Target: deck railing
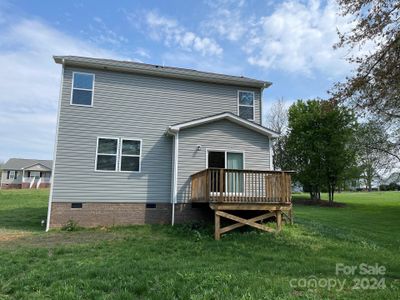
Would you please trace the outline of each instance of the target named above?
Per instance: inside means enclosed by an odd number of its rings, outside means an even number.
[[[191,196],[192,202],[207,202],[230,203],[291,203],[291,171],[268,171],[209,168],[196,173],[191,176]]]

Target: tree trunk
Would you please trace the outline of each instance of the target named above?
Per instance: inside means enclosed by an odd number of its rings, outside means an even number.
[[[334,198],[334,196],[335,184],[329,183],[328,186],[329,203],[329,206],[333,206]]]
[[[372,190],[372,180],[369,179],[368,182],[368,192],[371,192]]]

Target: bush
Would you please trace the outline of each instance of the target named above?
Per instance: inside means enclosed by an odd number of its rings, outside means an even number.
[[[70,219],[61,229],[61,230],[66,231],[77,231],[79,228],[78,223],[72,219]]]
[[[379,190],[382,191],[400,191],[400,185],[396,183],[393,182],[388,185],[380,185]]]

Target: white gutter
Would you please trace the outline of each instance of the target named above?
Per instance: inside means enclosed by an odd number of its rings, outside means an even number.
[[[57,116],[57,120],[55,138],[55,142],[54,146],[52,172],[50,182],[51,185],[50,188],[49,198],[48,209],[46,227],[46,233],[50,228],[50,221],[52,204],[53,190],[54,184],[55,170],[56,156],[56,152],[58,141],[58,135],[59,123],[61,106],[62,92],[64,76],[64,59],[62,60],[61,81],[59,93],[58,107]]]
[[[178,170],[178,163],[179,143],[179,132],[170,132],[173,134],[174,138],[174,144],[172,156],[173,164],[172,173],[172,183],[173,181],[172,190],[172,198],[171,200],[172,204],[172,208],[171,225],[173,226],[175,222],[175,205],[177,202],[177,190]]]

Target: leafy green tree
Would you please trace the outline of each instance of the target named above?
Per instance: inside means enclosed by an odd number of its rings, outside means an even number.
[[[364,180],[365,184],[370,192],[372,189],[372,183],[374,178],[380,177],[380,174],[385,173],[391,170],[394,164],[394,159],[392,155],[386,152],[382,151],[382,149],[390,149],[389,135],[386,131],[384,125],[376,121],[370,121],[365,123],[360,124],[357,130],[356,139],[356,145],[358,152],[358,159],[361,170],[361,178]]]
[[[333,102],[316,99],[305,101],[299,100],[289,108],[288,127],[288,134],[285,146],[286,168],[294,169],[297,173],[295,177],[309,191],[312,200],[320,200],[320,191],[324,188],[328,189],[330,205],[334,199],[334,192],[339,182],[343,179],[347,170],[355,165],[355,150],[353,144],[356,122],[355,116],[346,108],[339,106]]]
[[[375,146],[383,153],[392,155],[396,160],[400,161],[400,32],[400,1],[388,0],[375,1],[371,0],[337,0],[341,15],[351,17],[354,25],[346,32],[339,32],[339,42],[333,47],[357,50],[346,58],[355,66],[355,71],[342,82],[338,83],[330,91],[334,100],[351,105],[360,113],[373,116],[386,124],[389,136],[385,143]],[[360,55],[359,48],[364,50]]]

